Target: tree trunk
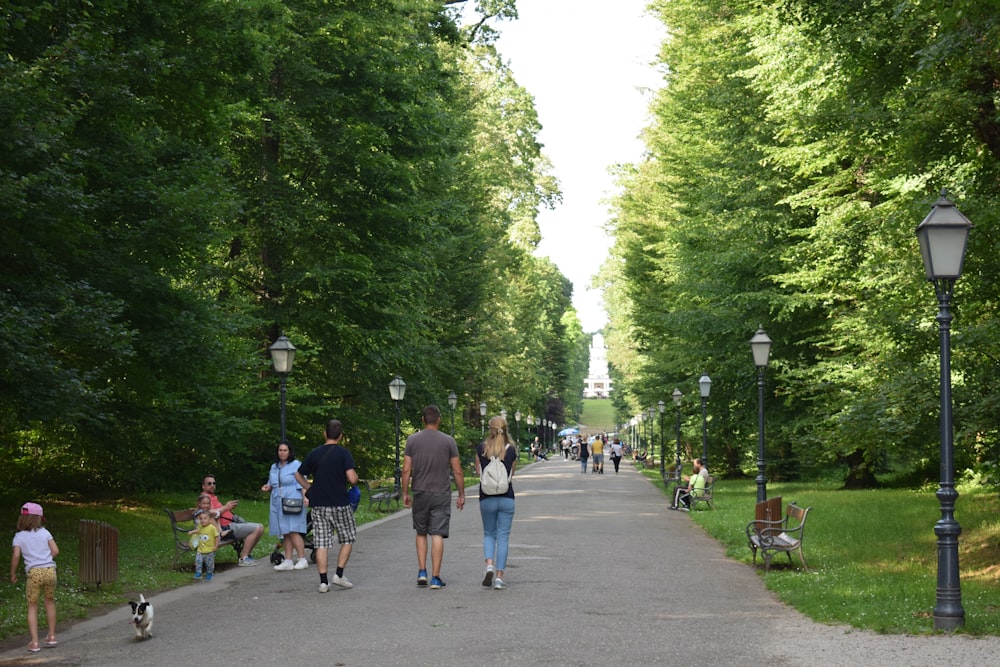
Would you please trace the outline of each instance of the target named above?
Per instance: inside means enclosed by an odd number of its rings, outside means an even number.
[[[848,469],[844,483],[843,489],[865,489],[878,487],[878,482],[874,473],[874,463],[867,458],[865,449],[858,449],[845,456],[840,457],[840,462],[846,465]]]

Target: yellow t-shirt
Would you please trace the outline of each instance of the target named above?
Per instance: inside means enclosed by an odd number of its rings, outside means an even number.
[[[198,525],[196,533],[192,535],[192,547],[197,549],[198,552],[204,554],[213,553],[216,549],[219,533],[215,526],[211,523],[207,525]]]

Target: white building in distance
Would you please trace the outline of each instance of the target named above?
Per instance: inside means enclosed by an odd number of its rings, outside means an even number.
[[[612,390],[611,381],[609,375],[605,344],[602,333],[595,333],[590,348],[589,371],[585,381],[584,398],[608,398]]]

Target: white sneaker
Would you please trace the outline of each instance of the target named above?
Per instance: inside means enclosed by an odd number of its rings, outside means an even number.
[[[331,584],[347,589],[353,588],[353,584],[346,579],[345,577],[334,575],[331,580]]]
[[[319,585],[318,592],[321,593],[327,593],[329,590],[329,584],[325,583],[320,583]]]
[[[306,569],[309,565],[308,561],[304,558],[300,558],[294,561],[293,569],[298,570]]]
[[[289,571],[293,569],[293,561],[289,559],[285,559],[277,565],[275,565],[273,569],[277,571]]]

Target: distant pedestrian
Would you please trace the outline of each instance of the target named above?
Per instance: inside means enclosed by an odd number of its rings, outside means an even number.
[[[581,462],[581,472],[586,475],[589,457],[589,445],[585,439],[581,438],[579,445],[579,459]]]
[[[610,456],[614,466],[615,473],[618,474],[619,470],[620,462],[623,456],[623,447],[619,438],[615,436],[610,448]]]
[[[11,561],[10,578],[11,583],[17,583],[17,566],[23,556],[26,578],[27,619],[31,641],[26,650],[37,653],[40,649],[38,630],[38,619],[39,597],[43,597],[45,607],[48,630],[45,646],[51,648],[58,644],[55,633],[56,623],[55,593],[57,582],[55,558],[59,555],[59,549],[51,533],[42,526],[43,518],[43,509],[38,503],[28,502],[23,505],[16,526],[16,533],[13,539],[13,553]]]
[[[604,460],[604,442],[602,437],[600,434],[595,437],[591,443],[592,473],[603,474]]]
[[[311,450],[295,473],[296,482],[305,490],[305,496],[310,507],[313,525],[314,549],[320,580],[318,592],[328,593],[330,584],[346,589],[353,588],[353,584],[343,575],[357,535],[355,518],[350,502],[348,484],[356,485],[359,480],[351,452],[341,445],[343,435],[343,425],[338,419],[332,419],[326,424],[324,444]],[[338,553],[335,573],[332,579],[328,578],[328,553],[333,544],[333,533],[336,532],[340,548]]]
[[[505,589],[505,569],[509,546],[509,537],[515,510],[514,489],[509,482],[507,488],[501,493],[490,494],[480,485],[479,503],[484,533],[483,544],[485,564],[485,572],[482,585],[497,590]],[[517,449],[509,435],[506,421],[503,416],[495,416],[489,420],[489,433],[485,441],[478,446],[475,464],[477,475],[482,479],[482,472],[495,456],[504,466],[506,477],[510,480],[515,472],[518,456]]]
[[[458,490],[457,507],[461,512],[465,504],[464,476],[455,439],[439,430],[441,416],[440,409],[435,405],[428,405],[422,411],[423,430],[408,436],[404,451],[404,463],[402,471],[402,491],[404,506],[412,508],[412,523],[416,533],[416,551],[418,563],[417,586],[428,586],[427,565],[428,542],[430,542],[431,566],[430,589],[441,589],[447,584],[440,577],[444,550],[444,541],[449,535],[451,511],[451,480],[449,472],[453,475]],[[410,496],[411,476],[413,494]]]
[[[571,444],[568,436],[563,438],[561,442],[561,446],[564,456],[564,460],[568,460],[570,452],[570,446]]]

